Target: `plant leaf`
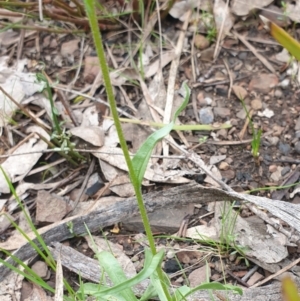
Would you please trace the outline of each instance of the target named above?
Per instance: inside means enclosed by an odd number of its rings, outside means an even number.
[[[194,293],[199,290],[225,290],[232,291],[239,294],[240,295],[244,294],[243,293],[242,289],[239,287],[228,284],[223,284],[215,282],[210,282],[212,283],[204,283],[190,290],[184,297],[185,298],[190,295]]]
[[[300,301],[300,296],[299,298],[297,287],[293,280],[289,277],[285,277],[282,281],[282,286],[283,300],[286,301]]]
[[[119,263],[111,253],[107,252],[101,252],[99,255],[99,261],[101,261],[101,265],[115,285],[114,287],[100,291],[98,286],[95,292],[95,287],[89,286],[84,285],[84,289],[85,293],[92,295],[96,297],[101,297],[107,295],[115,295],[115,294],[128,289],[133,286],[148,278],[156,269],[163,259],[164,253],[163,251],[158,252],[154,257],[150,251],[146,249],[145,252],[145,260],[143,269],[137,275],[132,278],[127,280],[127,279]],[[130,290],[133,295],[132,299],[125,299],[128,300],[137,300],[134,295],[131,289]]]
[[[272,36],[285,48],[299,61],[300,61],[300,43],[297,41],[291,36],[283,29],[268,19],[262,16],[260,16],[260,17],[266,26]]]
[[[138,178],[139,185],[141,185],[148,163],[153,149],[157,143],[167,135],[169,134],[173,127],[177,118],[181,111],[185,108],[188,103],[190,94],[190,90],[186,84],[184,84],[186,91],[186,95],[183,103],[177,110],[171,123],[167,125],[155,132],[150,135],[147,139],[141,146],[132,160],[134,170],[137,180]]]
[[[168,300],[163,289],[161,281],[158,276],[157,272],[154,272],[150,277],[151,283],[155,289],[157,293],[157,297],[158,296],[160,301],[168,301]],[[165,279],[163,280],[168,282],[170,281],[166,278],[168,277],[164,277]],[[169,287],[169,285],[166,286]]]

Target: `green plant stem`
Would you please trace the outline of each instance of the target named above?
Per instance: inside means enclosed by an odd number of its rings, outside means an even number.
[[[119,118],[116,104],[110,79],[109,72],[105,56],[101,33],[100,32],[97,19],[94,8],[95,8],[95,0],[85,0],[84,3],[85,3],[86,13],[88,17],[93,38],[103,77],[107,95],[115,125],[118,135],[120,143],[129,172],[129,174],[136,196],[138,205],[145,230],[149,243],[150,249],[153,255],[157,254],[156,250],[154,238],[151,229],[146,209],[144,204],[142,195],[141,188],[138,181],[137,176],[134,171],[133,165],[130,156],[124,136]],[[165,295],[169,301],[171,297],[166,285],[164,282],[163,273],[161,268],[157,268],[157,273],[161,281],[161,282]]]

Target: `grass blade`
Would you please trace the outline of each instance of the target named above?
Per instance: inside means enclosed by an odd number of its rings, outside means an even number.
[[[266,26],[272,36],[285,48],[299,61],[300,61],[300,43],[297,41],[283,29],[268,19],[262,16],[260,16],[260,17]]]
[[[111,253],[107,252],[101,252],[99,255],[99,262],[110,278],[115,285],[114,287],[105,290],[99,291],[99,288],[96,292],[92,286],[84,285],[84,291],[87,293],[96,297],[101,297],[109,294],[114,295],[131,287],[135,285],[148,278],[156,269],[160,264],[162,260],[164,255],[163,251],[158,252],[154,257],[149,250],[145,250],[145,259],[144,266],[141,272],[131,279],[127,279],[119,263]],[[133,295],[132,299],[126,299],[129,300],[137,300],[130,288]]]
[[[188,104],[190,93],[188,86],[184,84],[186,91],[186,95],[183,103],[177,110],[171,123],[167,125],[150,135],[145,142],[141,146],[132,160],[134,171],[139,183],[140,186],[141,184],[152,152],[156,144],[167,135],[169,134],[173,127],[177,118],[181,112],[186,106]]]
[[[282,286],[283,300],[286,301],[300,301],[300,297],[298,294],[298,290],[296,285],[293,280],[289,277],[285,277],[282,281]]]

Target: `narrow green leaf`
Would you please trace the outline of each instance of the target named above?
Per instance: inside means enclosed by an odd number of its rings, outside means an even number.
[[[260,17],[273,37],[285,48],[299,61],[300,61],[300,43],[296,40],[288,33],[282,28],[275,24],[265,17],[264,16],[260,16]]]
[[[190,290],[184,297],[185,298],[190,295],[191,295],[197,291],[200,290],[225,290],[232,291],[239,294],[240,295],[244,294],[243,293],[242,289],[236,286],[235,286],[228,284],[223,284],[215,282],[210,282],[212,283],[205,283],[198,286]]]
[[[285,277],[282,281],[282,286],[283,300],[286,301],[300,301],[300,296],[299,296],[297,287],[293,280],[289,277]]]
[[[157,292],[155,288],[151,283],[151,281],[149,285],[150,286],[148,286],[143,294],[140,298],[139,301],[146,301],[150,299],[155,299],[153,298],[157,297]]]
[[[85,292],[96,297],[104,296],[109,294],[114,295],[133,286],[150,277],[154,272],[161,262],[164,255],[163,251],[158,252],[154,257],[149,250],[145,250],[145,259],[144,266],[141,272],[132,278],[127,280],[127,279],[121,267],[117,261],[111,253],[107,252],[100,252],[101,261],[101,265],[108,275],[113,282],[118,284],[111,288],[101,291],[102,292],[91,290],[93,291],[88,291],[84,285]],[[119,281],[121,275],[122,282],[120,284]],[[135,296],[133,299],[127,299],[130,300],[136,300]],[[126,279],[124,282],[124,275]],[[118,264],[118,267],[115,266]]]
[[[108,275],[108,276],[114,285],[113,289],[109,289],[103,290],[92,296],[99,296],[99,297],[107,295],[114,295],[115,297],[118,292],[121,298],[121,299],[128,300],[137,300],[132,290],[129,285],[124,285],[128,280],[120,264],[114,256],[109,252],[103,251],[97,255],[99,262],[101,266]],[[119,284],[124,284],[120,290],[115,290],[121,285]]]
[[[141,146],[132,160],[134,170],[137,180],[138,178],[139,185],[141,185],[148,163],[153,149],[157,143],[167,135],[169,134],[173,127],[177,118],[181,111],[185,108],[188,103],[190,94],[190,90],[186,84],[185,85],[186,92],[186,96],[183,103],[177,110],[171,123],[167,125],[155,132],[150,135],[147,139]]]
[[[172,301],[176,301],[185,300],[185,297],[191,290],[192,289],[185,285],[183,286],[178,288],[172,296]]]
[[[158,296],[160,301],[169,301],[163,289],[162,283],[160,279],[159,278],[158,274],[155,271],[150,277],[151,283],[155,289],[157,293],[157,297]],[[169,281],[168,279],[164,279],[164,281]],[[169,287],[169,285],[166,286]]]

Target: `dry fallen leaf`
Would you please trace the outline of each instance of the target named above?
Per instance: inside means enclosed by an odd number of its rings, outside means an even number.
[[[255,0],[249,1],[233,0],[231,6],[231,10],[235,15],[240,16],[245,16],[249,14],[253,9],[260,9],[266,6],[267,6],[273,2],[273,0]]]
[[[25,175],[29,172],[39,159],[42,155],[42,151],[48,148],[47,143],[42,140],[36,135],[33,132],[32,134],[19,143],[19,147],[14,150],[13,154],[18,154],[18,157],[13,156],[9,157],[1,165],[3,169],[12,183],[13,183],[17,180],[19,176]],[[4,176],[1,171],[0,176],[0,192],[5,193],[11,192]],[[45,131],[38,127],[31,127],[30,129],[33,131],[42,132],[44,137],[48,140],[50,139],[49,135]],[[24,153],[28,153],[29,152],[33,152],[35,153],[21,155]],[[19,163],[22,162],[22,164]]]
[[[220,40],[222,40],[230,31],[234,23],[234,18],[229,9],[223,0],[216,0],[214,4],[213,15],[214,13],[214,18],[217,29],[218,34],[222,33],[221,34]]]
[[[102,128],[98,126],[80,127],[82,126],[78,127],[75,127],[71,129],[70,130],[71,134],[78,137],[87,142],[95,146],[102,147],[100,146],[104,145],[104,141],[105,137],[104,136],[104,132]]]

